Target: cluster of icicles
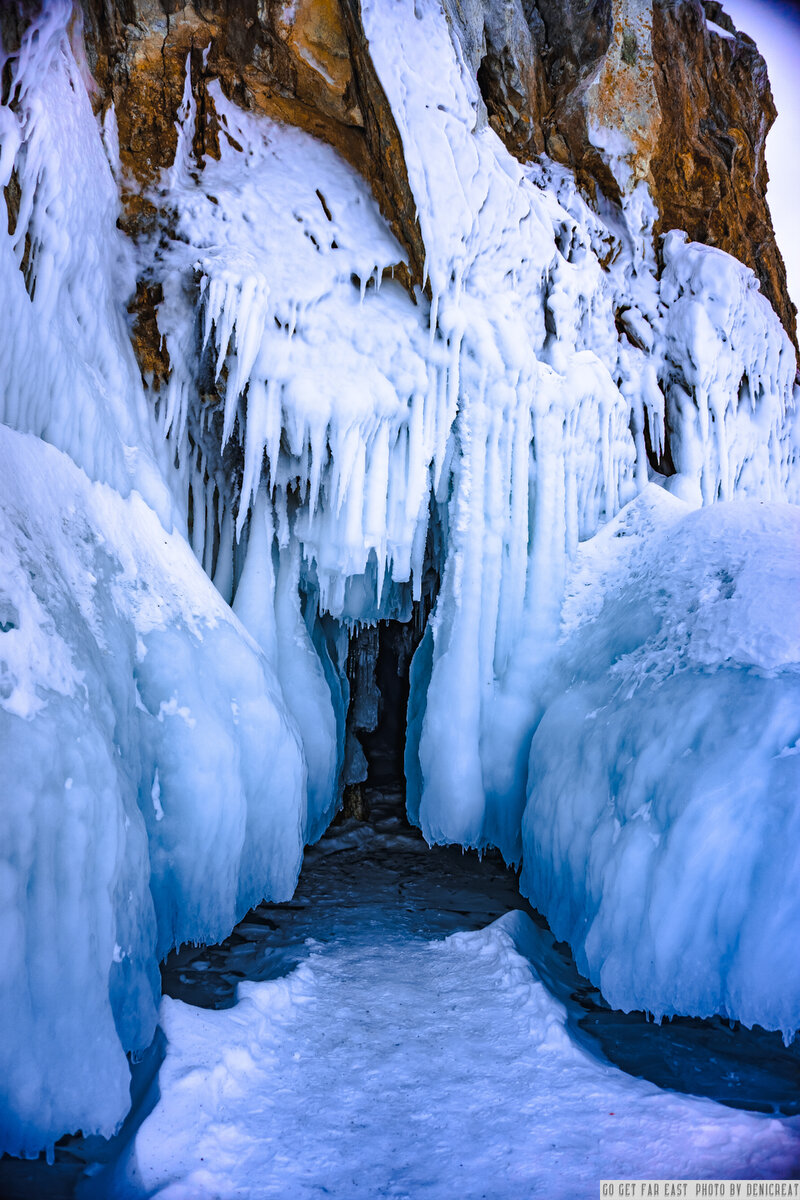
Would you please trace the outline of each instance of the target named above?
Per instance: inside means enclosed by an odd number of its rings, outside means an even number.
[[[409,807],[428,837],[479,846],[495,842],[512,861],[520,858],[519,821],[525,788],[525,740],[535,722],[535,687],[519,647],[551,643],[556,633],[564,572],[578,545],[654,478],[692,505],[738,496],[785,497],[796,452],[793,349],[751,273],[724,253],[667,235],[659,279],[651,235],[656,214],[644,182],[631,191],[610,223],[588,208],[569,173],[550,163],[518,164],[486,123],[479,91],[441,8],[430,0],[416,6],[365,4],[363,16],[374,62],[397,123],[427,255],[425,286],[410,294],[393,277],[404,256],[363,179],[329,147],[300,131],[237,108],[214,82],[208,88],[220,125],[220,158],[197,162],[191,147],[197,113],[188,69],[174,162],[151,196],[164,215],[163,228],[133,250],[113,226],[121,175],[113,109],[105,114],[101,140],[77,99],[82,74],[66,42],[67,4],[53,4],[21,55],[3,121],[2,183],[15,180],[21,199],[3,246],[14,316],[0,328],[0,351],[7,366],[2,419],[56,443],[91,474],[124,492],[136,486],[165,520],[181,522],[207,572],[252,629],[280,591],[295,592],[294,635],[321,659],[312,669],[334,741],[319,788],[329,788],[343,757],[347,631],[359,623],[409,615],[425,586],[439,594],[413,674],[408,746]],[[163,288],[157,320],[171,364],[168,383],[144,398],[117,299],[137,271]],[[271,592],[263,597],[240,586],[247,573]]]
[[[786,409],[793,409],[794,351],[750,272],[723,253],[668,235],[660,281],[651,242],[655,211],[643,183],[626,200],[615,232],[585,205],[568,173],[548,163],[520,166],[478,116],[481,100],[440,10],[432,4],[414,13],[399,5],[390,41],[379,5],[363,12],[372,52],[397,121],[427,252],[429,299],[419,287],[412,297],[392,277],[403,257],[364,181],[329,148],[299,131],[237,109],[214,83],[210,89],[221,127],[220,159],[191,160],[196,108],[187,74],[175,164],[163,179],[157,202],[176,218],[175,234],[153,268],[165,294],[158,319],[172,365],[168,389],[157,398],[163,430],[177,452],[195,551],[227,599],[233,598],[253,541],[266,528],[272,555],[293,555],[308,628],[318,645],[320,613],[345,626],[408,614],[432,566],[440,580],[439,598],[414,675],[408,757],[410,809],[428,837],[481,846],[493,841],[511,860],[519,858],[519,818],[524,797],[524,742],[534,718],[531,682],[516,678],[513,664],[522,639],[553,640],[565,567],[578,546],[662,469],[672,492],[695,504],[744,495],[783,497],[797,449]],[[259,491],[269,520],[250,520]]]

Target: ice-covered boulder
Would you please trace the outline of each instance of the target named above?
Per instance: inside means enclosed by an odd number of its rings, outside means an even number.
[[[800,512],[795,507],[743,500],[694,511],[652,486],[579,551],[564,607],[563,645],[549,685],[551,695],[531,745],[521,885],[612,1006],[663,1015],[717,1013],[791,1034],[800,1024],[800,960],[796,948],[800,919],[800,791]]]

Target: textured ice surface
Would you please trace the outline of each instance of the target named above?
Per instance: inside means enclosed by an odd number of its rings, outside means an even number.
[[[531,657],[535,643],[543,656],[556,635],[564,572],[577,547],[662,470],[673,493],[698,504],[745,494],[778,500],[791,492],[796,446],[793,349],[750,271],[721,252],[668,236],[660,279],[651,237],[656,211],[643,183],[618,207],[591,212],[566,171],[546,162],[523,166],[510,156],[487,123],[477,83],[441,8],[432,0],[388,6],[378,0],[362,8],[370,52],[400,131],[423,239],[430,299],[418,288],[412,297],[391,278],[403,257],[363,180],[330,149],[298,130],[240,111],[211,85],[222,129],[220,159],[196,163],[190,155],[195,102],[187,79],[176,160],[154,197],[176,226],[157,251],[152,270],[165,292],[158,316],[174,368],[166,394],[157,398],[164,430],[180,459],[179,504],[191,495],[195,548],[225,596],[233,594],[249,555],[289,555],[298,580],[309,630],[320,612],[346,624],[404,615],[432,566],[442,581],[438,601],[414,674],[408,756],[409,810],[430,840],[496,846],[518,862],[529,738],[540,710]],[[241,480],[217,467],[225,454],[242,460]],[[255,497],[267,516],[255,519]]]
[[[217,513],[203,521],[208,488],[204,478],[213,431],[204,431],[195,403],[202,368],[215,380],[227,365],[220,436],[223,445],[234,435],[242,443],[243,469],[236,531],[238,540],[257,490],[265,454],[278,540],[299,539],[313,568],[323,607],[338,616],[346,609],[345,580],[364,574],[372,554],[380,582],[388,555],[395,562],[397,579],[409,579],[411,550],[418,521],[427,522],[428,462],[438,449],[436,408],[423,412],[423,400],[435,386],[436,373],[425,357],[428,341],[424,307],[416,310],[402,288],[381,276],[403,257],[364,181],[333,150],[302,132],[238,110],[210,85],[222,126],[220,161],[208,160],[201,175],[180,169],[180,157],[165,183],[163,202],[178,210],[177,240],[171,243],[160,266],[166,295],[158,317],[174,367],[163,407],[164,426],[187,462],[196,515],[194,544],[211,572]],[[202,326],[193,338],[195,293],[186,284],[197,273]],[[223,500],[230,500],[232,480],[220,483]],[[415,566],[420,570],[425,524]],[[363,616],[357,603],[349,615]]]
[[[674,493],[697,504],[730,499],[735,495],[798,499],[798,435],[788,436],[785,407],[791,396],[791,382],[795,366],[793,350],[775,327],[775,313],[759,291],[756,277],[723,251],[687,242],[686,235],[673,230],[663,241],[664,269],[659,290],[664,312],[662,327],[664,363],[662,371],[670,420],[670,449],[676,473],[667,485]]]
[[[306,816],[303,828],[305,842],[315,841],[329,824],[338,795],[337,727],[331,692],[321,661],[301,614],[298,590],[299,578],[299,548],[296,543],[278,554],[277,580],[274,560],[270,510],[262,492],[254,510],[248,554],[237,590],[234,610],[259,643],[271,668],[276,672],[298,739],[304,750],[307,771]]]
[[[124,305],[134,280],[132,251],[116,228],[119,198],[86,90],[85,64],[67,34],[70,5],[49,3],[6,70],[9,102],[0,107],[0,185],[14,184],[0,194],[2,473],[0,477],[0,737],[4,767],[0,873],[3,976],[0,985],[0,1149],[34,1154],[67,1131],[112,1133],[129,1106],[126,1050],[143,1050],[155,1031],[159,957],[180,941],[217,939],[263,894],[290,895],[299,869],[306,819],[306,766],[295,724],[284,703],[279,677],[209,582],[180,532],[166,532],[177,512],[166,482],[168,450],[156,455],[152,421],[132,350]],[[105,128],[113,160],[113,122]]]
[[[568,585],[559,655],[543,691],[545,711],[531,745],[521,887],[575,951],[577,963],[614,1007],[706,1016],[716,1012],[792,1034],[800,1024],[798,849],[800,842],[800,696],[800,512],[794,507],[742,500],[692,511],[659,489],[649,488],[579,551]]]
[[[87,92],[88,74],[77,20],[73,25],[74,46],[65,31],[72,7],[63,0],[51,0],[7,68],[9,79],[8,103],[0,104],[0,272],[4,311],[0,327],[0,420],[14,428],[38,435],[68,453],[92,477],[110,483],[125,494],[135,486],[169,524],[173,505],[156,463],[157,445],[128,331],[125,303],[136,286],[132,248],[115,225],[121,202]],[[16,191],[19,201],[9,210],[8,198]],[[0,62],[6,61],[0,43]]]
[[[382,3],[365,4],[365,21],[374,60],[401,131],[423,235],[428,230],[429,267],[440,327],[458,329],[461,340],[458,431],[460,454],[455,463],[442,591],[414,681],[408,773],[412,783],[410,809],[429,838],[478,845],[494,841],[509,858],[519,858],[519,821],[525,781],[526,740],[537,718],[537,659],[553,635],[566,559],[648,479],[645,427],[655,448],[675,447],[674,491],[707,502],[738,490],[780,498],[796,454],[796,434],[784,414],[793,401],[794,352],[751,275],[729,256],[670,237],[664,249],[667,268],[658,284],[649,240],[654,212],[643,185],[629,197],[623,210],[598,219],[577,196],[569,177],[551,168],[520,168],[481,119],[481,99],[435,2],[392,6],[391,25]],[[625,332],[617,336],[615,312]]]
[[[0,566],[0,738],[5,769],[0,822],[0,952],[0,1143],[12,1153],[38,1150],[69,1130],[111,1134],[127,1110],[129,1073],[124,1051],[145,1048],[154,1033],[159,988],[157,961],[171,946],[186,940],[217,940],[263,895],[291,896],[303,854],[304,766],[298,739],[288,719],[275,674],[202,571],[181,535],[168,533],[136,493],[126,500],[108,486],[92,483],[65,455],[35,438],[0,427]]]

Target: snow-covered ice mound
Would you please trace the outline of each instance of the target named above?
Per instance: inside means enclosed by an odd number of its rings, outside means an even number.
[[[789,506],[738,500],[695,511],[652,486],[579,551],[564,607],[563,644],[548,706],[532,740],[521,888],[547,917],[555,934],[572,945],[579,969],[593,980],[614,1007],[705,1016],[718,1013],[792,1034],[800,1024],[800,960],[796,947],[800,920],[800,680],[800,511]]]
[[[0,812],[0,1146],[13,1153],[36,1152],[68,1130],[112,1134],[129,1107],[129,1071],[124,1051],[144,1049],[153,1037],[159,993],[158,958],[184,940],[217,940],[263,896],[287,899],[294,889],[302,856],[306,772],[296,732],[268,663],[211,584],[180,534],[168,534],[139,495],[124,499],[108,485],[92,484],[64,453],[0,425],[0,744],[3,756],[3,801]]]

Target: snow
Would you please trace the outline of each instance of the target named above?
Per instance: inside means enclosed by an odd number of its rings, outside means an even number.
[[[735,35],[726,30],[706,16],[705,21],[706,26],[710,32],[727,40],[735,41]]]
[[[800,765],[796,750],[800,728],[800,623],[796,618],[800,581],[800,512],[794,507],[742,500],[693,511],[652,486],[580,550],[568,585],[559,655],[544,691],[543,713],[531,743],[521,889],[545,915],[557,936],[571,943],[579,967],[617,1009],[647,1009],[658,1018],[675,1013],[717,1014],[783,1031],[788,1042],[800,1024],[800,967],[796,952],[800,899],[792,883],[798,872]]]
[[[597,1196],[598,1179],[611,1177],[746,1178],[789,1177],[800,1154],[799,1120],[758,1115],[657,1086],[613,1067],[577,1026],[576,976],[553,945],[552,937],[514,904],[513,878],[449,851],[430,852],[392,817],[375,793],[376,825],[335,828],[310,855],[292,909],[268,908],[251,915],[226,951],[199,953],[182,978],[196,970],[197,989],[237,978],[235,1004],[215,1011],[166,997],[160,1017],[168,1042],[155,1104],[117,1164],[83,1185],[79,1195],[111,1197],[298,1197],[463,1197],[552,1195],[572,1199]],[[691,1072],[712,1049],[696,1049]]]
[[[4,802],[0,818],[2,921],[0,1140],[5,1151],[34,1154],[69,1130],[112,1134],[129,1108],[128,1050],[143,1051],[153,1038],[159,992],[158,959],[185,940],[216,940],[263,895],[286,899],[293,891],[303,853],[304,763],[274,672],[208,580],[180,534],[168,534],[136,492],[126,499],[107,485],[93,484],[61,451],[0,425],[0,560],[2,564],[0,730],[4,759]]]

